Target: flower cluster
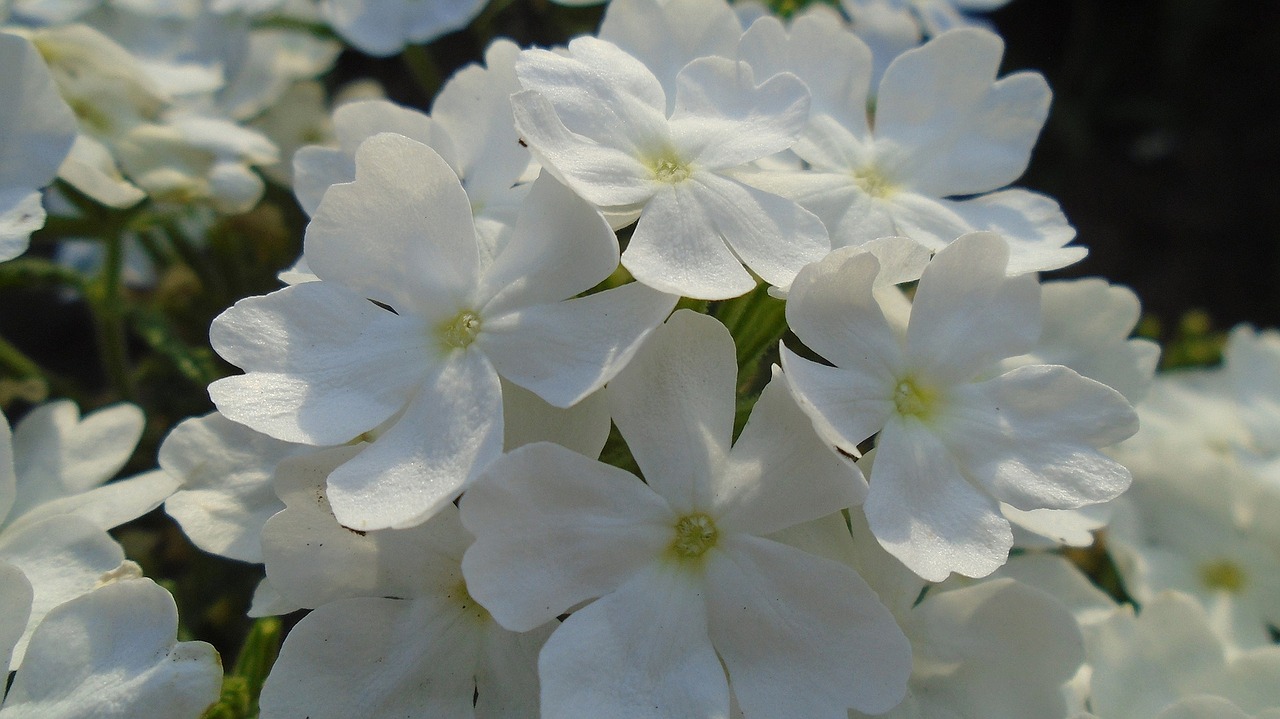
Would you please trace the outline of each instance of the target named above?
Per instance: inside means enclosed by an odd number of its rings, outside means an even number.
[[[724,0],[613,0],[596,34],[543,49],[501,40],[443,84],[428,114],[375,96],[324,107],[310,80],[325,70],[339,46],[297,27],[323,21],[350,45],[382,56],[468,23],[481,3],[215,1],[177,9],[162,2],[97,7],[24,0],[11,11],[27,25],[0,35],[0,55],[17,71],[0,80],[0,260],[23,252],[47,206],[59,223],[96,218],[97,205],[154,213],[180,253],[196,253],[183,239],[259,202],[264,172],[292,190],[307,218],[301,253],[277,289],[222,305],[209,330],[209,347],[240,372],[208,384],[215,411],[170,429],[158,450],[159,470],[103,484],[126,463],[144,426],[131,404],[88,414],[69,401],[31,409],[11,433],[0,421],[0,657],[16,672],[0,716],[197,716],[219,697],[216,656],[207,644],[178,641],[173,600],[129,561],[107,531],[161,505],[200,550],[264,568],[248,614],[257,618],[308,610],[287,635],[258,699],[262,717],[1280,717],[1280,534],[1268,512],[1280,496],[1280,335],[1237,330],[1222,369],[1153,379],[1159,348],[1131,337],[1139,312],[1136,297],[1101,280],[1044,281],[1087,253],[1053,198],[1013,186],[1028,163],[1050,106],[1050,88],[1034,71],[999,75],[1004,43],[958,11],[991,9],[1001,2],[851,1],[784,19]],[[1063,557],[1062,547],[1092,547],[1118,572],[1109,596]],[[129,216],[114,231],[108,267],[120,270]]]

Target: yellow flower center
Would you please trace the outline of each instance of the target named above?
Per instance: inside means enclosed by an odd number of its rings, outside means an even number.
[[[854,173],[854,181],[857,186],[869,195],[876,198],[885,198],[893,194],[897,188],[876,166],[870,166],[859,170]]]
[[[675,534],[671,549],[677,556],[683,559],[696,559],[715,546],[718,538],[718,532],[714,520],[709,516],[703,513],[694,513],[680,518],[674,526]]]
[[[1244,589],[1246,582],[1245,572],[1235,563],[1227,559],[1220,559],[1199,566],[1199,577],[1203,585],[1211,589],[1224,591],[1234,594],[1238,594]]]
[[[920,385],[913,378],[909,377],[901,380],[896,387],[893,397],[897,413],[904,417],[914,417],[918,419],[927,419],[933,412],[936,406],[936,393]]]
[[[672,157],[667,157],[660,160],[654,165],[653,170],[655,178],[659,181],[671,184],[675,184],[686,180],[690,174],[690,169],[688,165]]]
[[[481,319],[476,313],[470,310],[465,310],[460,312],[452,319],[441,326],[439,330],[440,339],[449,347],[456,348],[465,348],[474,342],[481,329]]]

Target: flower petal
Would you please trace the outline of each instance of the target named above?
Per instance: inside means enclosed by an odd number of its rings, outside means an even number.
[[[810,88],[812,116],[826,114],[857,137],[867,137],[867,105],[872,65],[872,52],[863,41],[847,29],[839,17],[833,13],[810,12],[794,17],[788,32],[777,18],[765,17],[751,24],[739,44],[739,54],[762,77],[785,71],[793,72]],[[832,67],[839,67],[841,72],[831,72]]]
[[[242,299],[215,319],[210,331],[211,345],[228,361],[246,370],[247,374],[225,378],[210,385],[209,394],[225,417],[281,440],[319,445],[340,444],[378,426],[405,405],[406,396],[431,368],[436,353],[416,316],[402,316],[385,310],[348,289],[330,282],[310,282],[288,287],[266,296]]]
[[[51,517],[15,530],[0,533],[0,559],[18,568],[28,578],[33,590],[30,618],[24,635],[15,646],[10,667],[15,669],[20,664],[32,631],[54,607],[93,589],[104,574],[118,568],[124,559],[124,551],[107,533],[84,519],[73,515]]]
[[[182,487],[165,501],[165,511],[178,522],[190,540],[205,551],[246,562],[262,562],[259,534],[267,519],[285,507],[270,486],[272,476],[280,460],[307,450],[304,446],[275,440],[233,422],[216,412],[183,421],[164,439],[159,451],[159,463],[166,472],[181,482]]]
[[[218,653],[206,642],[177,642],[178,612],[172,596],[150,580],[138,579],[113,582],[51,611],[32,636],[25,660],[5,700],[5,717],[92,717],[104,719],[131,719],[135,717],[197,717],[218,698],[222,677]]]
[[[394,133],[382,133],[363,142],[356,154],[356,181],[333,186],[325,194],[307,228],[304,252],[311,270],[324,281],[338,282],[365,297],[387,304],[402,313],[411,312],[432,316],[433,312],[449,314],[470,297],[479,275],[479,254],[470,203],[454,171],[431,147]]]
[[[883,384],[883,395],[887,400],[892,394],[895,376],[903,364],[902,349],[872,292],[881,268],[878,257],[858,248],[840,248],[822,260],[802,270],[790,287],[786,311],[788,326],[805,345],[841,369]]]
[[[540,656],[539,673],[542,683],[542,715],[549,717],[609,717],[613,719],[637,719],[658,716],[686,719],[728,716],[729,694],[723,670],[707,634],[707,613],[702,583],[697,576],[675,563],[655,562],[635,574],[617,590],[573,614],[549,639]]]
[[[20,478],[17,505],[29,508],[45,500],[98,487],[114,476],[130,458],[142,434],[145,422],[143,412],[135,405],[123,403],[99,409],[82,417],[73,401],[61,400],[38,406],[21,419],[13,431],[15,470]]]
[[[0,668],[4,668],[7,674],[13,649],[26,630],[33,599],[33,589],[23,573],[14,565],[0,561]]]
[[[322,450],[280,463],[275,486],[287,507],[265,523],[261,536],[262,554],[271,586],[287,601],[297,606],[315,607],[342,597],[369,596],[412,598],[447,592],[462,579],[457,566],[470,539],[459,523],[456,508],[446,505],[428,521],[411,528],[362,532],[353,531],[339,524],[331,509],[325,489],[326,476],[358,450],[352,446]]]
[[[671,133],[683,159],[702,169],[717,171],[736,167],[789,149],[795,142],[809,117],[809,94],[806,86],[792,73],[779,73],[757,85],[750,64],[721,57],[703,57],[689,63],[679,72],[675,105],[670,120]]]
[[[1113,499],[1127,488],[1131,479],[1128,469],[1097,451],[1131,436],[1138,428],[1138,418],[1124,397],[1104,384],[1082,377],[1067,367],[1029,364],[982,383],[957,387],[936,427],[964,466],[964,471],[996,498],[1019,509],[1072,509]]]
[[[601,387],[629,362],[650,332],[669,314],[678,298],[654,290],[639,283],[630,284],[567,301],[524,308],[496,318],[487,318],[476,342],[504,378],[526,388],[558,407],[568,407]]]
[[[559,627],[559,621],[551,621],[528,632],[518,633],[504,629],[495,622],[488,623],[476,677],[476,696],[475,719],[525,719],[538,716],[540,701],[540,686],[537,675],[537,662],[539,653],[552,631]]]
[[[639,479],[622,470],[589,459],[551,443],[538,443],[522,447],[494,461],[461,501],[461,522],[477,538],[464,555],[462,566],[470,592],[506,628],[522,632],[537,627],[583,601],[613,591],[631,575],[660,555],[672,541],[675,517],[665,502]]]
[[[1076,235],[1075,228],[1070,225],[1057,202],[1053,198],[1025,190],[1013,188],[958,202],[942,200],[973,229],[996,232],[1009,242],[1010,255],[1007,273],[1013,275],[1059,269],[1075,263],[1084,258],[1089,250],[1082,246],[1066,246]]]
[[[726,666],[735,696],[747,717],[843,717],[849,707],[876,714],[886,711],[902,700],[911,671],[910,645],[894,619],[867,584],[849,567],[769,540],[737,535],[712,554],[706,566],[710,638]]]
[[[732,57],[742,32],[741,23],[729,3],[697,0],[616,0],[608,4],[598,34],[601,39],[614,43],[644,64],[659,80],[669,100],[674,100],[677,74],[691,61],[706,56]]]
[[[727,329],[716,319],[689,311],[676,312],[637,353],[630,365],[607,388],[612,416],[649,486],[666,500],[678,514],[712,509],[714,478],[723,471],[732,439],[735,389],[737,374],[733,341]]]
[[[922,578],[936,582],[944,580],[951,571],[970,577],[986,576],[1006,562],[1012,543],[1012,532],[1008,521],[1000,514],[998,503],[969,484],[947,448],[917,421],[893,419],[881,432],[864,510],[871,530],[884,548]]]
[[[344,526],[360,530],[409,527],[423,522],[445,504],[452,502],[484,465],[501,453],[503,417],[499,375],[480,351],[458,349],[418,390],[399,419],[354,458],[333,471],[328,480],[328,495],[336,516]]]
[[[752,290],[757,284],[719,234],[709,210],[693,188],[691,180],[677,185],[664,185],[644,208],[626,250],[622,253],[621,262],[638,281],[662,291],[700,299],[725,299],[738,296]]]
[[[483,316],[564,300],[589,290],[610,275],[619,265],[619,252],[617,240],[611,228],[599,212],[549,175],[543,174],[534,182],[522,207],[512,236],[482,277],[477,295],[485,305],[479,310]]]
[[[465,719],[473,716],[474,680],[484,627],[445,601],[424,599],[411,601],[381,598],[351,598],[328,603],[309,614],[290,631],[262,691],[261,704],[263,717],[309,717],[313,719],[344,719],[356,716],[371,719],[401,719],[407,716],[427,716],[445,719]]]
[[[745,426],[729,455],[727,465],[715,478],[717,525],[727,531],[740,531],[759,536],[822,517],[862,502],[866,492],[866,481],[854,464],[842,458],[815,433],[811,421],[800,409],[776,366],[773,378],[760,395]]]
[[[802,358],[784,346],[780,350],[783,374],[797,401],[822,438],[848,455],[857,456],[859,443],[881,430],[894,410],[892,381],[881,374],[875,374],[858,365],[852,371],[820,364]]]
[[[600,207],[625,207],[645,202],[654,195],[652,172],[637,156],[630,140],[620,141],[621,148],[603,144],[568,128],[550,100],[534,89],[512,94],[511,100],[516,128],[534,156],[544,168],[586,200]]]
[[[1011,183],[1025,170],[1032,149],[1047,116],[1050,100],[1049,88],[1040,73],[1022,72],[995,81],[1004,46],[1000,38],[991,32],[971,27],[944,33],[919,48],[903,53],[890,64],[879,87],[875,117],[876,141],[887,141],[911,150],[913,188],[935,197],[982,193]]]
[[[940,251],[924,270],[913,303],[907,335],[907,354],[911,363],[931,381],[946,385],[969,380],[1001,359],[1021,354],[1031,349],[1040,333],[1040,289],[1038,279],[1033,275],[1006,277],[1008,249],[1002,238],[990,233],[971,233],[960,238]]]
[[[691,191],[719,235],[745,265],[767,282],[777,287],[788,288],[801,268],[826,256],[831,248],[825,227],[817,217],[792,201],[711,173],[697,173],[691,180]]]
[[[503,381],[501,386],[504,418],[504,451],[511,451],[518,447],[540,441],[553,442],[591,458],[598,458],[607,441],[611,426],[609,409],[605,392],[597,390],[569,408],[556,408],[532,392],[510,382]]]

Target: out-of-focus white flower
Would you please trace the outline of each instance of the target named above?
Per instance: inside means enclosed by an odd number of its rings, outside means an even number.
[[[116,141],[115,150],[121,166],[133,182],[144,190],[158,203],[183,205],[206,200],[218,211],[229,214],[246,212],[256,205],[264,190],[264,183],[252,167],[278,161],[278,150],[264,135],[228,120],[194,114],[176,113],[165,118],[164,124],[146,124],[135,127]]]
[[[904,38],[914,35],[918,42],[921,37],[932,37],[954,28],[969,26],[988,27],[987,23],[972,14],[994,11],[1006,5],[1010,0],[841,0],[841,5],[850,16],[861,35],[865,26],[871,33],[885,34],[886,28],[895,27],[894,35]]]
[[[998,236],[978,232],[959,239],[936,254],[920,278],[904,339],[892,330],[871,291],[880,265],[874,256],[850,247],[800,271],[787,303],[787,322],[800,340],[835,366],[817,364],[784,347],[781,360],[789,383],[820,434],[845,452],[856,454],[860,443],[878,432],[877,457],[864,510],[875,538],[893,555],[927,580],[942,581],[951,572],[975,577],[988,575],[1006,561],[1012,538],[1009,522],[999,511],[1000,501],[1022,510],[1073,509],[1110,500],[1129,486],[1129,471],[1097,450],[1120,441],[1137,430],[1137,418],[1127,401],[1113,389],[1059,365],[1028,365],[1002,372],[1000,361],[1030,351],[1040,331],[1040,286],[1034,275],[1007,276],[1008,248]]]
[[[336,719],[357,716],[373,719],[390,719],[419,714],[448,719],[537,717],[536,654],[556,623],[554,619],[528,633],[515,633],[500,627],[468,593],[459,565],[470,538],[459,522],[457,510],[450,504],[426,522],[413,528],[355,533],[339,525],[328,504],[324,489],[326,475],[356,451],[346,446],[284,461],[275,484],[286,508],[268,521],[262,537],[271,586],[296,606],[317,608],[291,631],[260,697],[263,719],[309,716],[313,719]]]
[[[998,36],[976,29],[951,31],[895,59],[880,83],[872,112],[868,112],[871,52],[828,13],[811,13],[796,20],[788,33],[776,19],[757,20],[742,38],[741,55],[760,74],[791,71],[808,85],[814,99],[810,122],[792,150],[808,167],[798,171],[762,170],[741,176],[746,182],[792,199],[821,218],[829,230],[833,247],[858,245],[879,237],[906,236],[936,251],[966,232],[984,230],[1000,233],[1010,244],[1010,273],[1058,269],[1084,257],[1083,247],[1064,247],[1076,234],[1052,198],[1016,188],[1000,190],[1023,173],[1048,111],[1050,94],[1042,75],[1026,71],[995,79],[1004,45]],[[828,72],[833,58],[846,70],[840,73]]]
[[[262,115],[251,124],[253,128],[263,133],[279,150],[279,160],[261,168],[270,180],[290,188],[294,181],[293,159],[298,150],[304,147],[318,145],[327,145],[336,143],[324,86],[318,81],[308,80],[295,83]]]
[[[329,188],[309,227],[304,253],[319,282],[304,282],[266,296],[244,299],[213,322],[211,341],[220,354],[248,373],[214,382],[209,391],[224,416],[280,439],[316,445],[341,444],[371,432],[372,443],[329,478],[329,497],[341,522],[356,529],[412,526],[455,498],[471,476],[501,451],[503,428],[500,376],[559,407],[573,405],[604,384],[628,361],[642,339],[671,309],[676,299],[635,283],[573,300],[616,270],[618,247],[610,229],[599,214],[549,177],[535,182],[508,244],[489,266],[483,265],[469,201],[452,169],[430,148],[402,136],[384,133],[364,142],[356,156],[356,181]]]
[[[1132,491],[1121,500],[1109,534],[1109,544],[1128,593],[1142,605],[1164,590],[1177,590],[1195,597],[1208,611],[1211,624],[1229,653],[1273,643],[1268,626],[1280,627],[1280,556],[1247,525],[1239,526],[1232,521],[1230,487],[1215,485],[1212,477],[1199,478],[1208,485],[1200,502],[1191,503],[1176,495],[1164,494],[1149,484],[1150,478],[1140,478]]]
[[[867,581],[893,613],[912,645],[913,672],[904,701],[885,715],[886,719],[1018,719],[1067,716],[1068,705],[1062,689],[1084,662],[1083,640],[1075,618],[1053,595],[1009,578],[996,578],[957,587],[930,586],[887,553],[877,543],[860,514],[854,510],[847,521],[840,513],[780,532],[772,537],[852,566]],[[867,716],[853,711],[851,717]]]
[[[888,612],[852,569],[764,537],[856,502],[860,494],[855,469],[821,442],[777,379],[765,388],[737,443],[731,446],[736,366],[730,333],[713,319],[682,310],[658,330],[607,389],[615,420],[646,480],[548,443],[531,444],[496,460],[462,499],[462,522],[477,538],[462,562],[470,591],[506,627],[517,630],[539,626],[584,601],[600,597],[568,618],[548,641],[539,659],[543,716],[723,716],[730,708],[730,688],[747,717],[835,716],[852,707],[879,713],[899,702],[910,666],[906,642]]]
[[[1231,719],[1251,716],[1274,717],[1280,714],[1280,647],[1266,646],[1233,656],[1227,654],[1212,630],[1205,610],[1186,594],[1165,591],[1144,604],[1136,617],[1132,606],[1119,607],[1109,619],[1086,628],[1085,635],[1088,660],[1092,667],[1089,702],[1090,715],[1103,719]]]
[[[48,64],[60,92],[80,121],[80,131],[101,142],[108,143],[138,125],[156,121],[171,99],[146,71],[137,58],[125,48],[101,32],[86,25],[78,24],[39,29],[32,33],[32,40]]]
[[[39,190],[52,182],[60,166],[70,151],[77,132],[75,117],[58,92],[50,73],[36,48],[27,39],[0,31],[0,67],[5,68],[0,83],[0,261],[11,259],[26,251],[30,233],[44,225],[45,215]]]
[[[174,601],[168,592],[146,578],[117,580],[57,607],[45,617],[33,634],[23,662],[0,709],[2,719],[135,719],[139,717],[163,717],[167,719],[197,719],[219,696],[223,673],[216,650],[205,642],[177,642],[178,616]]]
[[[730,176],[731,170],[789,148],[808,118],[808,94],[803,84],[790,74],[775,75],[757,86],[749,65],[713,56],[693,61],[680,71],[673,113],[668,118],[666,93],[651,71],[611,43],[586,37],[571,41],[566,55],[534,49],[523,52],[515,68],[525,91],[512,95],[517,127],[540,163],[584,198],[618,219],[618,226],[639,218],[621,262],[639,281],[664,291],[705,299],[735,298],[757,285],[751,271],[774,286],[787,287],[801,266],[822,257],[829,249],[825,229],[815,216],[787,199],[742,184]]]
[[[442,35],[462,29],[478,15],[485,5],[485,0],[320,0],[324,17],[342,38],[359,50],[374,56],[388,56],[400,52],[407,45],[429,42]]]

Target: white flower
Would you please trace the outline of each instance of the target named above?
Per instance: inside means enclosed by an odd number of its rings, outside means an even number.
[[[328,505],[324,489],[325,476],[354,452],[353,448],[335,448],[283,462],[275,485],[287,508],[269,520],[262,535],[270,584],[295,606],[317,608],[291,630],[263,690],[261,701],[263,719],[306,717],[314,719],[397,719],[409,715],[448,719],[521,719],[537,717],[536,656],[556,621],[522,634],[500,627],[468,593],[459,565],[470,538],[459,522],[457,509],[448,504],[427,522],[412,528],[355,533],[339,525]]]
[[[457,174],[470,201],[486,263],[490,261],[509,236],[530,184],[524,182],[531,160],[528,150],[520,146],[510,106],[510,95],[520,89],[513,66],[520,50],[514,43],[499,39],[486,48],[486,66],[471,65],[459,71],[446,83],[434,101],[431,116],[378,99],[346,104],[334,111],[333,122],[339,148],[305,147],[294,157],[295,192],[303,209],[312,215],[329,186],[355,179],[355,151],[364,140],[382,132],[395,132],[433,147]]]
[[[1160,353],[1159,345],[1146,339],[1129,339],[1140,316],[1140,302],[1131,290],[1095,279],[1047,282],[1042,285],[1042,331],[1034,348],[1026,354],[1004,360],[1000,365],[1007,369],[1030,364],[1053,364],[1065,366],[1115,389],[1136,406],[1151,385]],[[1093,543],[1093,532],[1107,524],[1111,514],[1111,506],[1104,504],[1069,510],[1040,509],[1024,511],[1003,504],[1001,510],[1014,525],[1016,545],[1026,547],[1065,544],[1072,546],[1087,546]]]
[[[670,311],[675,299],[636,284],[566,301],[594,286],[616,269],[618,248],[605,220],[549,177],[533,186],[510,241],[490,266],[482,264],[469,201],[454,173],[431,148],[399,135],[382,134],[364,142],[356,156],[357,180],[329,189],[308,229],[304,253],[319,282],[305,282],[263,297],[244,299],[213,322],[210,341],[220,354],[248,373],[214,382],[209,391],[223,415],[279,439],[316,445],[341,444],[371,432],[372,443],[329,478],[329,497],[341,522],[356,529],[411,526],[455,498],[469,478],[501,450],[503,424],[499,376],[526,388],[557,407],[571,406],[604,384],[626,363],[644,336]]]
[[[1280,708],[1280,646],[1263,647],[1230,658],[1210,628],[1206,611],[1187,595],[1165,591],[1144,604],[1135,619],[1133,607],[1119,607],[1109,619],[1085,629],[1087,657],[1092,666],[1090,712],[1101,719],[1187,719],[1231,719],[1269,710],[1260,716],[1276,717]],[[1214,713],[1203,713],[1206,708],[1214,709]],[[1189,711],[1198,707],[1200,714]]]
[[[736,47],[744,29],[732,7],[724,0],[613,0],[605,10],[597,37],[615,45],[644,64],[660,82],[666,94],[668,114],[672,109],[677,95],[677,77],[684,66],[698,58],[713,56],[736,59]]]
[[[864,14],[877,11],[897,15],[919,26],[921,32],[928,36],[934,36],[953,28],[976,24],[980,26],[985,24],[967,14],[993,11],[1006,5],[1010,0],[841,0],[841,4],[856,21]]]
[[[0,560],[0,668],[8,672],[13,651],[19,640],[26,631],[33,598],[33,588],[20,569]]]
[[[1280,553],[1265,543],[1254,525],[1237,523],[1231,512],[1235,499],[1232,486],[1211,475],[1195,477],[1205,488],[1195,502],[1177,493],[1163,491],[1158,477],[1135,475],[1135,488],[1121,499],[1109,535],[1109,546],[1128,593],[1142,605],[1164,590],[1175,590],[1194,596],[1208,611],[1211,625],[1229,652],[1274,643],[1268,626],[1280,627]],[[1274,522],[1274,517],[1267,514],[1258,524]]]
[[[325,19],[342,38],[361,51],[376,56],[388,56],[398,53],[408,44],[425,43],[445,34],[464,28],[484,8],[485,0],[320,0]]]
[[[114,150],[122,168],[132,181],[158,202],[182,206],[195,202],[209,202],[217,211],[228,214],[247,212],[257,204],[265,188],[263,181],[253,170],[253,166],[270,164],[278,161],[278,150],[263,134],[223,118],[192,113],[169,113],[162,123],[145,123],[132,128],[117,139]]]
[[[1000,190],[1023,174],[1048,111],[1051,92],[1039,73],[1023,72],[995,80],[1004,44],[992,33],[973,29],[950,31],[894,60],[875,93],[874,112],[868,111],[872,56],[864,44],[827,13],[813,13],[797,19],[788,34],[776,19],[761,19],[743,35],[740,56],[761,74],[790,71],[808,84],[814,98],[811,119],[792,151],[809,165],[803,172],[755,172],[742,178],[756,186],[791,198],[821,218],[829,230],[833,247],[852,246],[885,236],[906,236],[936,251],[964,233],[980,230],[996,231],[1009,241],[1011,274],[1060,268],[1084,257],[1084,247],[1063,247],[1076,235],[1053,199],[1017,188]],[[848,69],[841,73],[829,73],[831,59]]]
[[[570,42],[567,54],[528,49],[516,63],[516,72],[526,90],[512,96],[516,125],[537,160],[578,194],[626,224],[639,218],[621,263],[640,281],[661,290],[709,300],[739,296],[756,286],[750,270],[774,286],[787,287],[801,266],[824,256],[830,247],[819,219],[789,200],[746,186],[729,176],[731,170],[789,148],[806,122],[809,96],[803,84],[790,74],[775,75],[757,87],[750,66],[723,58],[702,58],[687,64],[678,75],[674,109],[668,118],[666,93],[650,69],[609,42],[583,37]]]
[[[1072,509],[1109,500],[1129,486],[1129,472],[1096,450],[1132,435],[1138,422],[1129,404],[1114,390],[1062,366],[1028,365],[1001,374],[1000,361],[1032,348],[1040,329],[1040,287],[1034,275],[1007,277],[1008,247],[995,235],[976,233],[958,239],[935,256],[920,279],[904,339],[891,329],[871,291],[880,266],[873,254],[841,249],[799,273],[787,304],[787,322],[800,340],[835,366],[814,363],[783,347],[784,375],[820,434],[845,452],[856,454],[860,443],[878,432],[877,456],[864,509],[874,535],[887,550],[923,578],[939,582],[951,572],[984,577],[1005,562],[1013,539],[1008,521],[999,512],[999,501],[1021,509]]]
[[[20,664],[32,630],[53,607],[93,589],[102,575],[117,568],[125,558],[122,549],[105,531],[156,508],[177,484],[159,471],[104,485],[129,458],[142,431],[142,413],[130,404],[101,409],[81,419],[74,405],[67,400],[35,407],[15,428],[11,443],[8,423],[0,417],[0,562],[20,569],[33,590],[29,618],[12,654],[11,667]]]
[[[59,606],[47,615],[36,630],[0,712],[2,719],[134,719],[138,717],[163,717],[167,719],[197,719],[219,696],[222,672],[217,652],[206,642],[177,642],[178,614],[172,596],[149,579],[128,579],[111,583]]]
[[[848,707],[879,713],[899,702],[909,668],[908,646],[890,615],[856,573],[846,567],[765,538],[769,534],[855,503],[860,495],[855,469],[817,438],[779,381],[765,388],[737,443],[731,447],[736,373],[733,344],[727,330],[713,319],[682,310],[658,331],[607,389],[615,420],[647,481],[551,444],[530,444],[496,461],[462,499],[462,520],[477,539],[462,561],[470,592],[506,627],[517,630],[538,626],[584,601],[601,597],[573,614],[549,639],[539,659],[543,716],[724,716],[730,709],[730,687],[747,717],[843,717]]]
[[[1067,716],[1068,705],[1062,689],[1084,662],[1083,640],[1075,618],[1052,593],[1008,578],[995,578],[953,586],[929,585],[878,546],[863,517],[852,511],[847,519],[840,513],[782,531],[771,537],[851,566],[864,578],[893,613],[912,646],[913,671],[904,701],[883,716],[887,719],[1020,719]],[[850,717],[863,718],[864,714],[851,712]],[[872,452],[859,464],[864,467]]]
[[[52,182],[60,166],[70,151],[77,131],[74,115],[58,93],[50,73],[36,48],[25,38],[0,32],[0,64],[5,70],[0,80],[0,261],[8,260],[25,252],[31,232],[43,226],[45,218],[39,190]]]
[[[240,561],[257,563],[262,561],[259,537],[263,523],[284,507],[271,489],[271,478],[278,462],[312,448],[306,446],[277,440],[230,421],[214,411],[202,417],[185,419],[166,436],[159,449],[158,460],[162,469],[182,484],[166,501],[165,510],[180,526],[191,541],[202,550]]]

